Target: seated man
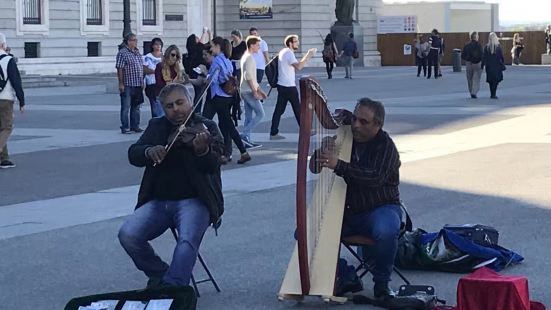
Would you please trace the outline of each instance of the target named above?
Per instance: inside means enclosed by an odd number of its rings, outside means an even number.
[[[138,202],[135,212],[128,217],[120,229],[118,237],[122,246],[135,263],[136,267],[149,277],[148,288],[171,285],[188,285],[204,233],[211,223],[215,228],[219,226],[223,208],[219,159],[223,148],[223,139],[216,124],[194,113],[186,124],[188,128],[194,128],[193,132],[186,131],[178,137],[172,148],[167,151],[164,147],[173,140],[180,125],[185,122],[193,109],[191,96],[185,86],[178,84],[170,84],[163,88],[159,97],[166,116],[151,119],[147,128],[138,141],[129,148],[128,154],[130,163],[138,167],[146,167],[138,196]],[[169,228],[175,228],[178,233],[178,238],[170,266],[165,263],[153,250],[149,242],[164,233]]]
[[[324,140],[322,147],[314,156],[314,162],[309,163],[313,172],[324,167],[334,170],[335,174],[343,178],[347,185],[347,191],[346,204],[342,229],[342,237],[354,235],[360,235],[372,238],[376,244],[368,249],[374,260],[373,278],[374,284],[374,293],[376,298],[385,298],[392,294],[388,285],[393,267],[393,263],[396,255],[402,215],[398,186],[399,182],[399,168],[401,164],[396,146],[387,133],[382,130],[385,116],[385,111],[382,103],[367,98],[363,98],[358,101],[353,115],[347,111],[348,116],[344,116],[345,123],[351,124],[353,136],[353,145],[351,162],[340,161],[334,151],[334,139],[330,138]],[[340,281],[337,289],[338,293],[342,294],[348,291],[358,291],[362,289],[361,282],[354,273],[351,277],[346,275],[346,262],[342,258],[339,263],[339,278],[344,279],[351,279],[351,281]]]

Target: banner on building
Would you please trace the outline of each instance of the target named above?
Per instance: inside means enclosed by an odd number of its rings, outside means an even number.
[[[240,0],[240,19],[273,19],[272,6],[272,0]]]
[[[417,33],[417,16],[378,16],[378,34],[395,33]]]

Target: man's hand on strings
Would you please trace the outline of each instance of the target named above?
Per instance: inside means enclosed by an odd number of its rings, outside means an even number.
[[[325,149],[319,153],[318,160],[318,162],[321,167],[325,167],[334,170],[337,165],[338,160],[339,160],[337,155],[335,149]]]
[[[205,130],[197,134],[193,141],[193,148],[195,153],[198,154],[203,154],[208,151],[209,146],[211,139],[210,133],[205,128]]]
[[[146,151],[146,157],[147,157],[152,160],[155,164],[159,164],[163,161],[167,154],[165,147],[161,145],[157,145],[149,148]]]

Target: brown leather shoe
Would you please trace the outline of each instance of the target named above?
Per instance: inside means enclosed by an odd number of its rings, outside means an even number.
[[[241,155],[241,156],[239,160],[236,162],[239,164],[243,164],[251,160],[251,159],[250,155],[246,152],[242,154]]]

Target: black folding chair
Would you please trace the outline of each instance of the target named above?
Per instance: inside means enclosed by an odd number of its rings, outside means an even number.
[[[215,288],[217,292],[221,292],[221,291],[217,283],[205,262],[200,253],[198,251],[198,259],[203,268],[207,274],[208,278],[197,281],[196,281],[194,276],[192,272],[191,278],[192,284],[196,292],[198,298],[200,295],[197,285],[203,283],[207,282],[211,282]],[[171,228],[172,234],[177,242],[178,238],[177,232],[175,228]]]
[[[341,244],[358,260],[359,264],[356,268],[356,273],[360,272],[363,268],[364,271],[360,274],[358,276],[361,280],[368,272],[373,273],[373,264],[369,262],[363,257],[361,257],[358,253],[353,247],[360,247],[364,248],[375,244],[375,241],[371,238],[360,235],[352,235],[341,239]],[[401,207],[404,213],[405,217],[405,222],[401,223],[400,236],[401,236],[407,231],[412,231],[412,222],[406,208],[402,202]],[[393,270],[406,284],[410,285],[410,281],[404,276],[396,266],[393,266]]]

